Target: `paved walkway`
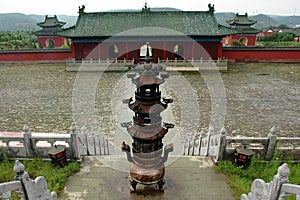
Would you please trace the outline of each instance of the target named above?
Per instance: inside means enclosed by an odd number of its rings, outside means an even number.
[[[195,157],[183,157],[176,159],[168,165],[167,164],[165,177],[166,183],[164,192],[159,192],[157,188],[153,185],[150,186],[138,185],[136,193],[130,193],[128,179],[129,172],[113,169],[109,166],[115,166],[125,162],[125,154],[124,157],[103,156],[85,157],[80,172],[69,178],[66,185],[64,193],[58,199],[68,199],[73,200],[78,199],[89,200],[108,199],[112,200],[117,199],[131,199],[135,200],[144,199],[156,199],[205,200],[233,200],[229,187],[226,183],[225,178],[223,175],[217,173],[211,168],[213,164],[209,158]]]

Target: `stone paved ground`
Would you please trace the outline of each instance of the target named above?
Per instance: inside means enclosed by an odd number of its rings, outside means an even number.
[[[129,172],[124,172],[110,168],[113,164],[111,163],[117,163],[125,157],[114,157],[116,158],[110,157],[85,157],[80,172],[69,178],[66,185],[64,193],[58,198],[62,200],[86,200],[99,199],[104,200],[108,199],[113,200],[118,199],[131,199],[135,200],[146,199],[150,200],[154,199],[158,200],[162,199],[187,200],[232,200],[234,199],[230,193],[230,190],[223,175],[215,173],[211,167],[213,164],[209,158],[185,157],[180,158],[166,167],[166,176],[165,174],[166,183],[164,192],[159,192],[155,186],[150,186],[138,185],[136,193],[130,193],[127,176],[128,178]],[[124,170],[129,170],[128,166],[124,166]]]
[[[300,136],[300,64],[236,64],[229,66],[229,71],[221,74],[225,88],[227,100],[227,112],[225,124],[228,131],[228,135],[233,136],[239,135],[244,136],[267,136],[270,128],[275,125],[278,127],[278,134],[281,136]],[[76,73],[66,72],[64,65],[18,65],[0,66],[0,131],[6,131],[21,132],[25,122],[31,128],[32,132],[53,132],[58,133],[65,132],[69,132],[69,127],[73,121],[72,108],[72,95],[74,83],[76,79]],[[116,123],[113,118],[111,108],[112,90],[122,75],[119,73],[104,73],[98,84],[99,86],[96,92],[96,111],[98,119],[101,124],[101,128],[106,135],[113,136]],[[195,73],[183,73],[184,77],[189,81],[193,89],[198,96],[197,100],[200,110],[200,128],[207,128],[210,123],[210,99],[205,83],[199,74]],[[177,126],[180,122],[180,106],[175,98],[173,109],[175,113]],[[184,90],[183,85],[174,85],[179,90]]]

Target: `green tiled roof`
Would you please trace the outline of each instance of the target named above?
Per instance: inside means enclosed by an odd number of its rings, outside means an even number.
[[[44,28],[45,27],[58,27],[56,26],[61,27],[63,26],[67,23],[63,22],[62,22],[58,20],[56,15],[53,16],[55,17],[49,17],[47,14],[45,17],[45,21],[43,22],[37,23],[37,25]]]
[[[153,27],[164,28],[173,30],[189,36],[221,36],[234,34],[235,30],[218,25],[213,12],[209,11],[160,11],[152,12],[148,10],[145,13],[144,9],[142,12],[104,12],[90,13],[80,12],[76,25],[67,29],[59,33],[60,35],[71,38],[80,37],[98,37],[113,36],[125,31],[130,30],[131,35],[146,36],[152,36],[164,34],[169,34],[173,35],[175,33],[165,33],[166,31],[162,29],[154,30],[149,32],[138,28]],[[138,29],[136,30],[131,30],[132,29]]]
[[[241,34],[245,33],[252,34],[256,34],[260,32],[259,30],[251,27],[246,27],[248,28],[236,28],[238,34],[239,33],[243,33]]]
[[[58,29],[45,29],[34,32],[35,35],[40,36],[54,36],[58,35],[57,33],[63,29],[60,28]]]

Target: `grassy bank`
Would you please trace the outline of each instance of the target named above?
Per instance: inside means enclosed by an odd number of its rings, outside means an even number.
[[[43,176],[47,180],[48,186],[49,191],[55,191],[58,195],[62,192],[66,182],[67,178],[79,170],[80,166],[80,162],[69,162],[65,167],[59,168],[52,165],[50,161],[44,161],[40,159],[36,159],[32,160],[25,160],[20,162],[25,166],[25,170],[29,173],[30,178],[34,180],[37,176]],[[15,172],[13,170],[16,161],[10,161],[5,158],[0,164],[0,183],[5,182],[14,181]],[[20,199],[14,193],[11,199]]]
[[[226,175],[228,183],[232,190],[235,199],[239,200],[242,194],[248,194],[251,190],[251,185],[254,179],[261,179],[267,182],[272,181],[274,177],[277,173],[278,168],[282,163],[275,158],[268,162],[261,162],[262,160],[256,156],[252,158],[250,166],[246,169],[241,168],[236,166],[229,161],[223,161],[218,164],[215,168],[217,171],[222,173]],[[289,179],[290,183],[300,185],[300,163],[295,164],[291,162],[287,162],[290,172]],[[295,200],[296,198],[295,196],[291,196],[285,199],[289,200]]]

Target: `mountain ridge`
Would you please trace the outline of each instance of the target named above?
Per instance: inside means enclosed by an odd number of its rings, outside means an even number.
[[[45,15],[30,14],[28,15],[21,13],[0,13],[0,31],[7,31],[28,30],[32,30],[34,31],[42,29],[36,23],[44,21]],[[269,15],[259,14],[257,15],[249,15],[249,18],[258,21],[253,27],[254,28],[260,29],[272,26],[277,26],[281,24],[284,24],[288,26],[293,27],[300,26],[300,16],[291,16]],[[234,18],[235,14],[234,12],[217,12],[215,13],[218,23],[225,26],[229,25],[225,22]],[[66,22],[65,28],[72,26],[75,24],[78,16],[62,15],[56,15],[60,21]],[[151,8],[152,11],[178,11],[178,9],[168,8]],[[108,12],[112,12],[124,11],[126,10],[112,10]],[[129,10],[132,11],[138,11],[136,10]]]

